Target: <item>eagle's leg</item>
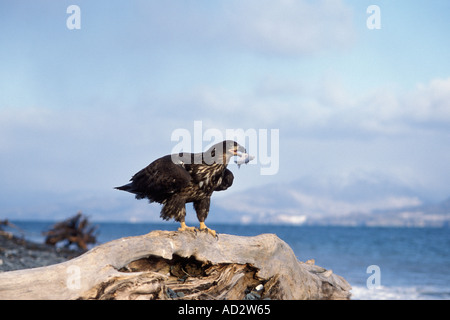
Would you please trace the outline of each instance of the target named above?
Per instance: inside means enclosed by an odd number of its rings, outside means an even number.
[[[216,231],[209,228],[205,225],[205,221],[208,215],[210,206],[210,197],[208,197],[197,201],[193,201],[193,205],[200,223],[199,231],[205,231],[212,235],[213,237],[217,237]]]
[[[185,208],[183,205],[182,209],[175,219],[176,221],[180,222],[180,226],[178,229],[178,231],[189,231],[197,233],[196,232],[196,228],[194,227],[188,227],[185,222],[185,218],[186,212]]]
[[[190,227],[186,226],[185,219],[186,214],[185,203],[185,199],[176,195],[174,195],[164,204],[161,210],[161,216],[164,220],[168,220],[172,218],[176,221],[181,223],[177,231],[187,231],[196,232],[196,227]]]

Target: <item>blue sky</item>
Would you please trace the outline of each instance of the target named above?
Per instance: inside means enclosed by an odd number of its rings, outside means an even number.
[[[262,184],[287,183],[304,177],[347,181],[353,179],[381,179],[416,190],[418,197],[427,201],[438,201],[450,196],[450,147],[450,44],[448,40],[450,3],[446,1],[308,1],[304,0],[188,1],[7,1],[0,3],[0,172],[0,217],[16,215],[25,219],[32,211],[38,216],[48,217],[56,200],[80,203],[80,209],[89,199],[97,203],[122,203],[126,197],[111,188],[126,182],[133,174],[156,158],[170,152],[175,143],[169,139],[176,128],[193,129],[195,119],[202,121],[204,129],[280,129],[280,170],[275,176],[261,176],[258,163],[241,168],[231,167],[236,176],[234,189],[236,193]],[[81,30],[69,30],[66,26],[67,6],[77,4],[81,10]],[[367,6],[377,4],[381,11],[381,30],[369,30],[366,26]]]

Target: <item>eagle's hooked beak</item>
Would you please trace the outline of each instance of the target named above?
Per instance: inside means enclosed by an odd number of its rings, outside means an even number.
[[[228,150],[232,155],[239,156],[243,153],[246,153],[246,149],[243,147],[239,145],[238,146],[234,146]]]

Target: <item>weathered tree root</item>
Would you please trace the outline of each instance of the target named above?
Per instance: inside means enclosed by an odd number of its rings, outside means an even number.
[[[0,299],[7,299],[349,299],[351,287],[343,278],[310,262],[306,263],[299,262],[289,246],[275,235],[265,234],[253,237],[244,237],[221,234],[218,240],[205,233],[194,234],[182,232],[154,231],[146,235],[115,240],[99,246],[76,258],[60,264],[39,268],[0,273]]]

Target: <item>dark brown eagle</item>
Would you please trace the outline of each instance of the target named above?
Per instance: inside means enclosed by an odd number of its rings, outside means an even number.
[[[148,198],[150,202],[157,202],[163,205],[160,216],[165,220],[173,219],[181,224],[179,231],[195,231],[196,227],[186,227],[185,218],[186,213],[185,204],[192,202],[200,224],[199,231],[206,231],[216,237],[216,232],[206,227],[205,222],[209,212],[211,195],[215,191],[227,190],[232,184],[234,177],[231,171],[226,168],[232,156],[247,156],[245,148],[230,139],[216,144],[203,153],[183,153],[167,155],[156,160],[133,176],[128,184],[114,188],[135,194],[136,199]]]

